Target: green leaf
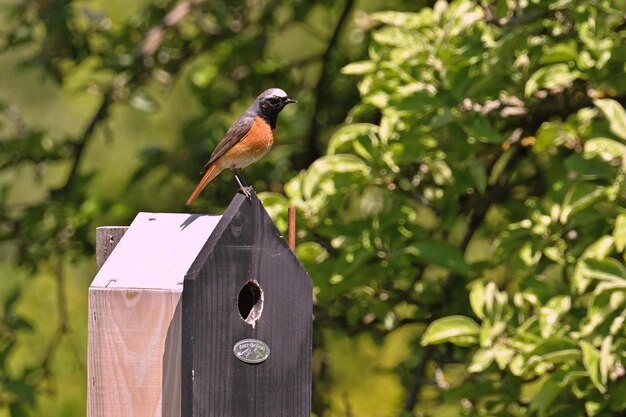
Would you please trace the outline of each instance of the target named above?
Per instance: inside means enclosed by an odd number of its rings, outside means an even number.
[[[612,258],[586,258],[583,256],[577,263],[572,278],[572,282],[574,286],[579,294],[583,293],[591,282],[593,280],[622,283],[626,278],[626,271],[623,264]]]
[[[479,341],[481,346],[485,347],[489,347],[493,345],[495,340],[499,337],[505,332],[506,328],[506,322],[499,320],[497,320],[492,323],[491,321],[483,321],[480,332],[479,337]]]
[[[540,329],[542,337],[547,338],[551,336],[555,331],[561,327],[561,318],[571,309],[571,300],[569,296],[560,295],[552,298],[547,302],[545,306],[540,308],[538,315]]]
[[[592,259],[601,260],[607,257],[611,253],[613,246],[613,238],[608,235],[602,236],[593,243],[586,248],[581,257],[583,259]]]
[[[472,179],[477,189],[480,193],[484,193],[486,189],[487,185],[487,173],[485,165],[476,158],[471,158],[466,161],[468,172]]]
[[[590,157],[598,156],[605,161],[612,161],[618,158],[622,158],[626,159],[626,145],[612,139],[601,137],[595,137],[584,142],[584,153]]]
[[[538,344],[529,354],[529,356],[534,356],[536,355],[541,356],[559,351],[574,349],[578,349],[577,343],[573,340],[567,337],[559,336],[561,337],[553,337],[545,340]]]
[[[558,43],[549,48],[545,53],[546,54],[541,55],[540,62],[543,64],[550,64],[554,63],[563,62],[567,63],[576,61],[578,55],[577,44],[575,40],[571,39],[569,41],[563,42]]]
[[[626,213],[622,213],[617,216],[615,220],[615,224],[613,232],[613,238],[616,250],[621,253],[626,247]]]
[[[621,313],[614,318],[610,326],[609,331],[611,335],[615,335],[619,332],[622,331],[624,324],[626,320],[626,308],[624,309],[623,309]]]
[[[397,52],[402,52],[405,47],[415,45],[415,41],[417,40],[417,36],[402,29],[397,27],[385,26],[380,29],[372,33],[372,37],[377,43],[385,46],[394,47],[393,49],[396,54],[391,56],[391,62],[395,64],[400,64],[402,63],[399,58],[401,55]]]
[[[510,159],[515,155],[515,151],[512,147],[501,154],[494,164],[488,181],[489,185],[494,185],[500,178],[500,177],[509,163]]]
[[[343,74],[352,75],[361,75],[366,74],[372,72],[376,69],[376,64],[371,61],[361,61],[359,62],[355,62],[347,65],[342,68],[341,71]]]
[[[595,106],[599,108],[609,122],[609,127],[612,132],[621,139],[626,141],[626,112],[622,106],[617,101],[610,99],[597,99],[593,101]]]
[[[610,369],[613,368],[615,361],[611,354],[613,339],[613,337],[609,335],[604,338],[601,344],[600,349],[600,376],[602,384],[606,386],[608,379]]]
[[[540,68],[530,77],[525,86],[524,92],[526,97],[530,97],[535,92],[540,89],[551,89],[568,85],[576,79],[581,78],[587,78],[584,74],[576,70],[571,70],[567,63],[559,63]]]
[[[428,164],[434,183],[441,186],[453,184],[454,178],[452,171],[448,165],[444,160],[437,159],[432,161]]]
[[[421,344],[424,346],[444,343],[449,342],[461,346],[468,346],[477,343],[480,327],[473,320],[467,317],[458,315],[454,315],[435,320],[427,328],[422,337]]]
[[[578,191],[574,186],[567,194],[562,204],[561,214],[560,215],[559,220],[562,224],[566,224],[571,218],[571,217],[605,198],[607,191],[606,187],[599,186],[591,191],[584,193]]]
[[[320,263],[326,260],[329,255],[327,250],[319,244],[315,242],[305,242],[297,246],[296,251],[297,257],[304,263]]]
[[[468,367],[468,372],[473,373],[477,373],[482,372],[488,368],[493,362],[495,357],[495,353],[493,349],[489,348],[490,349],[479,348],[474,354],[470,363]]]
[[[468,276],[472,270],[466,263],[463,254],[458,248],[446,242],[431,240],[424,240],[412,244],[406,249],[406,253],[415,256],[425,263],[439,266],[464,276]]]
[[[485,287],[484,297],[486,314],[490,321],[494,322],[494,326],[500,321],[508,319],[502,315],[508,305],[508,294],[503,291],[499,291],[497,285],[491,280]]]
[[[470,141],[477,141],[490,144],[501,144],[504,140],[504,136],[489,123],[488,119],[481,117],[476,117],[462,125]]]
[[[584,336],[589,336],[595,334],[599,326],[606,322],[614,316],[616,311],[623,310],[626,303],[626,281],[620,280],[619,282],[611,281],[600,282],[595,288],[589,304],[586,317],[581,323],[580,330],[580,334]],[[615,326],[620,320],[618,315],[617,322],[613,321],[610,325],[610,331],[614,334]]]
[[[320,193],[328,195],[337,193],[340,188],[346,187],[360,178],[365,179],[369,176],[370,169],[363,160],[354,155],[346,154],[336,154],[322,157],[315,161],[306,172],[303,181],[303,187],[302,194],[305,199],[312,198],[316,193]],[[338,174],[348,174],[341,183],[336,182]]]
[[[528,354],[527,365],[528,367],[532,367],[539,363],[543,363],[548,364],[551,369],[556,364],[578,359],[581,357],[581,352],[578,344],[571,339],[564,337],[552,337],[542,342]]]
[[[505,369],[511,362],[516,353],[515,349],[512,348],[501,343],[498,343],[494,348],[494,358],[498,366],[501,370]]]
[[[485,284],[481,281],[477,281],[472,284],[471,290],[469,295],[470,303],[472,310],[477,317],[482,320],[485,318],[484,310],[485,302]]]
[[[580,342],[583,359],[583,364],[593,385],[603,394],[605,393],[607,389],[601,378],[600,369],[600,352],[590,343],[584,340]]]
[[[568,125],[559,120],[554,120],[542,123],[536,135],[536,139],[533,145],[533,152],[540,153],[546,150],[546,149],[558,146],[565,142],[577,140],[577,132]]]
[[[597,401],[591,400],[589,400],[584,402],[585,412],[586,416],[593,417],[597,416],[598,414],[602,409],[604,405],[604,402]]]
[[[565,165],[568,170],[571,177],[587,180],[602,179],[612,180],[616,174],[616,170],[608,164],[598,155],[585,155],[576,153],[565,160]],[[604,189],[607,187],[598,187],[598,189]]]
[[[373,158],[371,148],[378,145],[378,140],[377,135],[379,130],[378,126],[367,123],[357,123],[341,127],[333,134],[329,142],[327,153],[331,154],[357,152],[363,158],[371,161]],[[365,141],[365,146],[358,147],[360,139]]]
[[[525,371],[525,360],[522,354],[516,354],[508,364],[508,367],[512,374],[518,377],[520,377],[524,375]]]
[[[536,395],[530,400],[530,411],[532,412],[536,411],[539,417],[545,417],[550,409],[554,401],[563,390],[564,388],[560,380],[563,376],[558,373],[555,373],[546,379],[542,386],[538,390]]]
[[[626,269],[622,263],[612,258],[606,258],[604,259],[589,259],[585,260],[585,263],[589,269],[588,274],[588,278],[604,281],[623,284],[626,283]]]

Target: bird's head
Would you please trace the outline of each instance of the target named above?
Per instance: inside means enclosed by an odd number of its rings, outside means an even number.
[[[257,97],[256,104],[261,114],[269,119],[275,119],[280,111],[288,104],[293,103],[297,103],[297,101],[289,97],[285,91],[279,88],[272,88],[267,90],[266,90]]]

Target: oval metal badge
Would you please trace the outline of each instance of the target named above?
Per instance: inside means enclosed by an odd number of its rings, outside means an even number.
[[[239,341],[234,345],[233,350],[234,353],[237,358],[244,362],[254,364],[260,363],[266,360],[270,354],[270,348],[265,342],[255,339],[245,339]]]

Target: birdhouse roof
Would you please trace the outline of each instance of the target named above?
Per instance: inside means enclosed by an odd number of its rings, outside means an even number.
[[[184,277],[213,232],[222,217],[221,215],[196,215],[181,213],[152,213],[140,212],[135,218],[121,240],[98,272],[90,287],[111,288],[130,288],[175,290],[182,291]]]

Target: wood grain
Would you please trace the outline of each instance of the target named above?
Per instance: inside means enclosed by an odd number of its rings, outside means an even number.
[[[179,304],[181,293],[177,291],[90,288],[89,293],[88,392],[87,417],[150,417],[159,416],[180,417],[180,349],[181,311]]]

